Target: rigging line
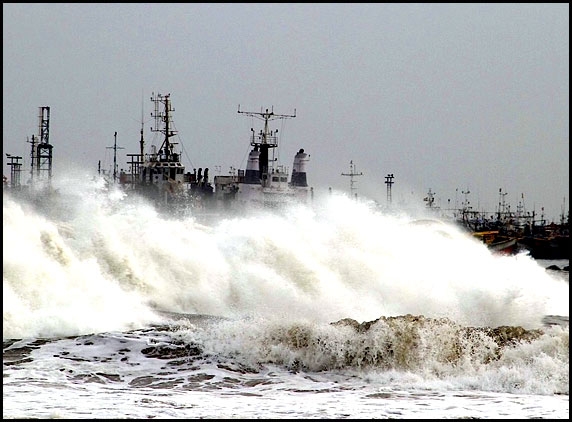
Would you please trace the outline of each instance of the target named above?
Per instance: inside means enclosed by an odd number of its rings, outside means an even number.
[[[159,136],[160,135],[156,132],[152,132],[151,137],[149,144],[151,146],[159,147],[161,145],[158,140]],[[162,143],[163,141],[161,138],[160,142]],[[150,152],[149,153],[150,155]]]
[[[238,168],[244,168],[246,167],[245,162],[249,153],[250,149],[250,144],[248,144],[244,155],[240,163],[240,167]]]
[[[246,167],[245,165],[246,157],[248,156],[250,148],[250,142],[249,142],[246,147],[246,150],[241,161],[237,170],[241,168],[245,168]],[[251,128],[254,128],[253,122],[254,118],[253,116],[249,116],[250,118]]]
[[[177,134],[176,136],[179,141],[180,146],[181,144],[181,149],[191,166],[192,170],[193,169],[194,171],[195,167],[189,156],[185,147],[183,141],[177,128],[173,121],[171,123],[172,125]]]
[[[279,162],[280,160],[280,151],[283,147],[284,143],[284,139],[285,139],[284,135],[285,119],[281,119],[281,124],[279,138],[280,146],[276,149],[278,149],[277,153],[278,157],[277,156]]]
[[[102,160],[101,164],[101,168],[103,171],[104,175],[107,174],[112,173],[112,164],[113,160],[111,155],[112,153],[110,149],[106,148],[105,150],[103,162]],[[108,169],[105,167],[109,167]]]
[[[184,155],[187,159],[190,164],[192,169],[193,169],[194,171],[195,167],[187,152],[187,151],[184,146],[184,145],[181,140],[181,148],[184,154]]]

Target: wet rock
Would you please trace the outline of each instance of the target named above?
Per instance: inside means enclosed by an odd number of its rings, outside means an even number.
[[[182,343],[172,343],[170,344],[166,344],[153,346],[146,348],[141,351],[145,356],[154,358],[165,359],[171,359],[187,357],[192,356],[197,356],[201,354],[202,350],[197,345],[193,345]]]

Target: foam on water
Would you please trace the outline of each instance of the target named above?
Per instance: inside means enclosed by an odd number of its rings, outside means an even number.
[[[3,338],[73,335],[139,327],[161,318],[153,311],[158,310],[239,318],[248,316],[285,321],[333,322],[346,317],[365,322],[384,316],[412,314],[435,318],[446,317],[464,326],[520,325],[526,328],[540,327],[543,315],[569,315],[569,283],[551,274],[526,255],[498,256],[451,224],[418,215],[381,212],[366,202],[358,202],[336,193],[306,207],[299,206],[279,213],[260,212],[222,218],[210,225],[203,224],[191,214],[178,218],[163,217],[145,202],[129,201],[119,192],[104,195],[96,181],[88,186],[74,182],[60,183],[61,201],[49,212],[35,210],[5,195],[3,203]]]

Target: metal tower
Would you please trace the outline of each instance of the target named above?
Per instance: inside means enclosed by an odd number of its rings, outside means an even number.
[[[392,184],[394,183],[393,180],[394,176],[393,174],[389,174],[385,177],[386,179],[386,181],[385,182],[387,186],[387,201],[390,205],[392,201],[391,188]]]
[[[50,184],[52,175],[52,152],[53,146],[49,142],[49,131],[50,107],[45,106],[43,107],[39,107],[39,142],[36,147],[36,152],[35,156],[36,164],[36,174],[39,179],[46,181]],[[34,148],[35,142],[32,143],[32,148]]]
[[[21,165],[20,160],[23,158],[19,156],[13,156],[10,154],[6,153],[6,157],[11,161],[8,164],[11,168],[10,187],[13,189],[19,189],[21,185],[20,180]]]

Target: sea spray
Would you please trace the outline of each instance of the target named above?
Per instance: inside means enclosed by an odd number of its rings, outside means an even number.
[[[155,311],[213,315],[230,318],[255,317],[305,320],[326,323],[346,318],[364,321],[386,316],[421,315],[430,318],[447,318],[465,326],[522,326],[528,329],[541,327],[544,315],[568,315],[568,282],[553,276],[524,253],[516,256],[497,256],[451,223],[421,215],[382,211],[371,203],[352,200],[337,193],[308,205],[281,210],[225,215],[207,224],[191,211],[177,218],[160,213],[147,203],[129,198],[114,189],[109,195],[95,183],[85,187],[70,182],[61,194],[60,205],[68,211],[55,216],[5,197],[4,204],[4,320],[4,336],[53,335],[81,334],[138,326],[156,318]]]

